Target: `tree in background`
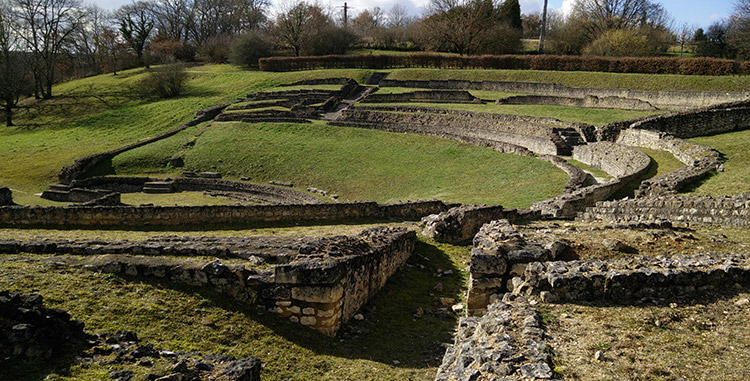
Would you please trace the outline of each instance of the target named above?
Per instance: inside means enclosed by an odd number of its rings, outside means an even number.
[[[520,31],[524,30],[521,16],[520,5],[518,0],[506,0],[498,7],[499,17],[499,21],[504,24]]]
[[[693,36],[695,35],[696,29],[694,25],[687,22],[683,22],[678,25],[673,29],[672,33],[674,34],[676,43],[680,46],[680,57],[682,57],[686,46],[690,45],[693,40]]]
[[[229,61],[234,65],[248,67],[254,67],[258,65],[258,60],[261,58],[271,56],[273,48],[273,43],[269,40],[268,36],[258,31],[253,31],[240,36],[233,41],[230,52]]]
[[[535,38],[539,37],[541,28],[541,16],[538,12],[534,12],[529,14],[522,16],[523,32],[523,38]]]
[[[5,123],[8,127],[13,126],[13,110],[17,105],[20,97],[29,95],[31,91],[27,77],[28,69],[22,54],[22,42],[19,36],[14,31],[17,27],[14,22],[10,6],[5,0],[0,0],[0,103],[5,115]]]
[[[735,56],[735,51],[729,43],[729,23],[725,21],[721,21],[711,24],[704,35],[702,29],[699,29],[695,36],[696,46],[696,54],[700,56],[704,56],[722,58],[731,58]]]
[[[430,9],[435,9],[434,13],[425,18],[420,24],[420,34],[419,39],[423,46],[432,50],[458,53],[462,55],[467,54],[491,54],[510,53],[520,50],[521,29],[508,24],[506,19],[502,18],[500,10],[491,0],[472,0],[442,11],[449,4],[442,0],[436,0]]]
[[[734,12],[729,20],[728,42],[732,47],[736,53],[738,58],[745,59],[750,59],[750,0],[736,0]]]
[[[119,23],[119,31],[136,56],[139,65],[144,65],[147,69],[149,66],[149,62],[146,56],[148,44],[154,27],[155,22],[150,9],[150,4],[144,1],[139,1],[129,5],[125,5],[116,11],[116,17]]]
[[[24,48],[30,52],[34,82],[34,91],[37,98],[47,99],[52,97],[52,87],[55,82],[58,69],[57,65],[65,46],[69,43],[80,23],[80,13],[75,11],[80,9],[80,0],[13,0],[11,4],[12,10],[10,14],[19,24],[20,36],[24,42]]]
[[[326,14],[322,8],[316,5],[311,5],[303,1],[293,4],[280,12],[272,29],[272,35],[276,36],[281,44],[292,50],[295,56],[306,55],[339,54],[345,53],[347,48],[357,38],[345,28],[337,27],[330,15]]]

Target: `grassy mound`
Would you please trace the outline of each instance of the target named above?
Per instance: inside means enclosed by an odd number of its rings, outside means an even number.
[[[197,171],[216,170],[232,177],[248,176],[255,182],[278,180],[293,183],[303,188],[310,186],[334,192],[346,200],[373,200],[383,202],[435,198],[452,202],[501,204],[508,207],[527,207],[531,202],[555,196],[561,192],[567,181],[567,175],[549,163],[533,158],[499,153],[489,149],[432,137],[325,125],[319,122],[308,124],[277,124],[273,123],[251,124],[231,122],[214,124],[198,137],[193,147],[185,151],[185,168]],[[175,149],[187,139],[186,135],[177,137],[121,154],[112,161],[117,174],[139,174],[146,168],[169,173],[170,169],[163,167]]]

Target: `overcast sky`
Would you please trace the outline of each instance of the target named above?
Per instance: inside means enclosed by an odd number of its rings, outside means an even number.
[[[713,22],[729,16],[733,8],[733,0],[662,0],[661,3],[667,10],[677,23],[688,22],[705,29]],[[327,4],[331,7],[341,7],[346,1],[351,9],[351,15],[355,15],[364,10],[378,6],[386,11],[396,4],[401,4],[413,15],[419,15],[423,7],[428,4],[429,0],[339,0],[335,1],[329,0],[318,0],[317,3]],[[519,0],[521,7],[521,12],[525,14],[540,11],[543,5],[543,0]],[[83,0],[88,3],[94,3],[105,9],[115,9],[124,4],[131,3],[133,0]],[[549,9],[568,9],[575,0],[549,0],[548,5]],[[272,5],[279,2],[289,0],[270,0]]]

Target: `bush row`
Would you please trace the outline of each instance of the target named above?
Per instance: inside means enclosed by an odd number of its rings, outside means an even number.
[[[460,56],[423,53],[404,55],[337,55],[298,57],[268,57],[259,60],[260,69],[266,71],[290,71],[337,68],[362,68],[371,69],[416,68],[469,69],[518,69],[572,71],[588,71],[622,73],[671,74],[694,75],[750,75],[750,62],[711,58],[638,57],[565,56],[561,55],[500,55]]]

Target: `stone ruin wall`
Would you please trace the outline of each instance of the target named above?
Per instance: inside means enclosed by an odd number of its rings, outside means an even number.
[[[433,91],[419,91],[399,93],[374,93],[367,96],[361,103],[394,103],[417,102],[455,103],[476,103],[481,101],[465,90],[435,90]]]
[[[629,127],[634,128],[663,132],[667,133],[675,137],[684,139],[689,138],[735,131],[750,128],[750,102],[746,101],[726,103],[697,110],[692,110],[687,112],[643,118],[632,123]]]
[[[527,105],[547,105],[584,108],[600,108],[629,110],[654,111],[658,109],[647,102],[637,99],[630,99],[611,96],[607,97],[598,97],[591,94],[581,98],[560,96],[542,95],[520,95],[497,99],[496,104]]]
[[[323,203],[321,199],[300,191],[283,187],[219,179],[187,177],[180,177],[172,179],[141,177],[104,176],[106,177],[95,177],[79,180],[75,180],[71,183],[68,195],[63,194],[56,198],[42,197],[59,201],[83,202],[98,198],[102,192],[133,193],[142,192],[145,185],[150,182],[170,182],[171,192],[225,191],[253,195],[270,202],[288,204],[312,204]],[[89,195],[89,197],[77,197],[79,193],[83,195]]]
[[[467,137],[500,141],[523,147],[536,153],[556,155],[562,150],[565,144],[560,137],[548,126],[525,124],[519,125],[518,120],[495,114],[480,115],[472,116],[467,115],[426,113],[412,114],[401,114],[363,110],[359,108],[344,111],[344,118],[336,122],[346,125],[346,121],[366,121],[372,128],[381,129],[386,128],[391,131],[418,133],[433,135],[458,135]]]
[[[185,129],[213,119],[220,114],[228,105],[224,104],[211,107],[198,111],[193,119],[173,129],[129,145],[105,152],[91,155],[78,159],[73,163],[63,167],[58,175],[60,182],[64,184],[70,184],[73,180],[80,179],[85,173],[104,161],[109,160],[122,153],[166,138],[172,136]]]
[[[208,287],[250,305],[258,306],[292,321],[317,330],[329,336],[334,336],[341,325],[350,319],[386,282],[406,261],[414,249],[416,242],[416,234],[403,228],[380,228],[367,230],[354,237],[334,237],[321,246],[312,249],[314,257],[268,268],[247,269],[243,266],[225,265],[218,260],[209,263],[181,262],[159,258],[110,254],[94,256],[82,262],[85,269],[134,277],[155,277],[193,286]],[[308,246],[302,246],[299,251],[311,250]]]
[[[637,197],[650,197],[671,194],[704,177],[713,171],[722,171],[723,167],[719,152],[709,147],[688,142],[662,132],[637,129],[628,129],[620,132],[617,142],[624,145],[642,147],[669,152],[686,166],[667,174],[657,177],[645,180],[641,184],[637,192]]]
[[[474,238],[477,233],[483,225],[493,220],[502,219],[518,224],[524,224],[540,219],[540,214],[536,211],[512,209],[505,209],[501,206],[471,205],[460,205],[443,212],[423,217],[419,224],[423,234],[439,242],[458,244]]]
[[[652,91],[621,89],[591,88],[577,88],[564,86],[553,83],[529,82],[495,81],[430,80],[392,80],[386,79],[380,82],[380,87],[398,87],[436,89],[453,89],[484,90],[528,94],[559,96],[581,98],[591,95],[601,98],[612,97],[641,100],[647,102],[656,107],[670,109],[688,109],[698,107],[707,107],[715,104],[747,100],[750,96],[750,92],[719,92],[697,91]]]
[[[118,226],[160,226],[194,224],[226,224],[262,222],[283,223],[306,221],[329,221],[359,219],[382,219],[391,218],[415,220],[427,215],[441,212],[449,208],[442,201],[416,201],[393,204],[379,204],[374,202],[286,205],[222,206],[96,206],[41,207],[13,206],[0,207],[0,226],[16,227],[35,226],[87,226],[91,227]]]
[[[678,197],[674,196],[654,197],[597,202],[595,206],[589,207],[579,214],[577,219],[583,221],[601,221],[611,223],[621,223],[644,222],[658,220],[665,220],[676,224],[689,225],[705,225],[726,226],[746,228],[750,226],[750,195],[745,194],[728,197],[710,197],[706,196],[692,197]]]
[[[532,203],[531,209],[539,211],[544,215],[554,218],[574,218],[578,212],[594,204],[598,201],[606,199],[640,176],[647,171],[650,164],[650,158],[640,151],[624,146],[609,142],[598,142],[574,147],[573,158],[587,164],[600,168],[618,177],[606,183],[593,185],[568,192],[548,200]]]

